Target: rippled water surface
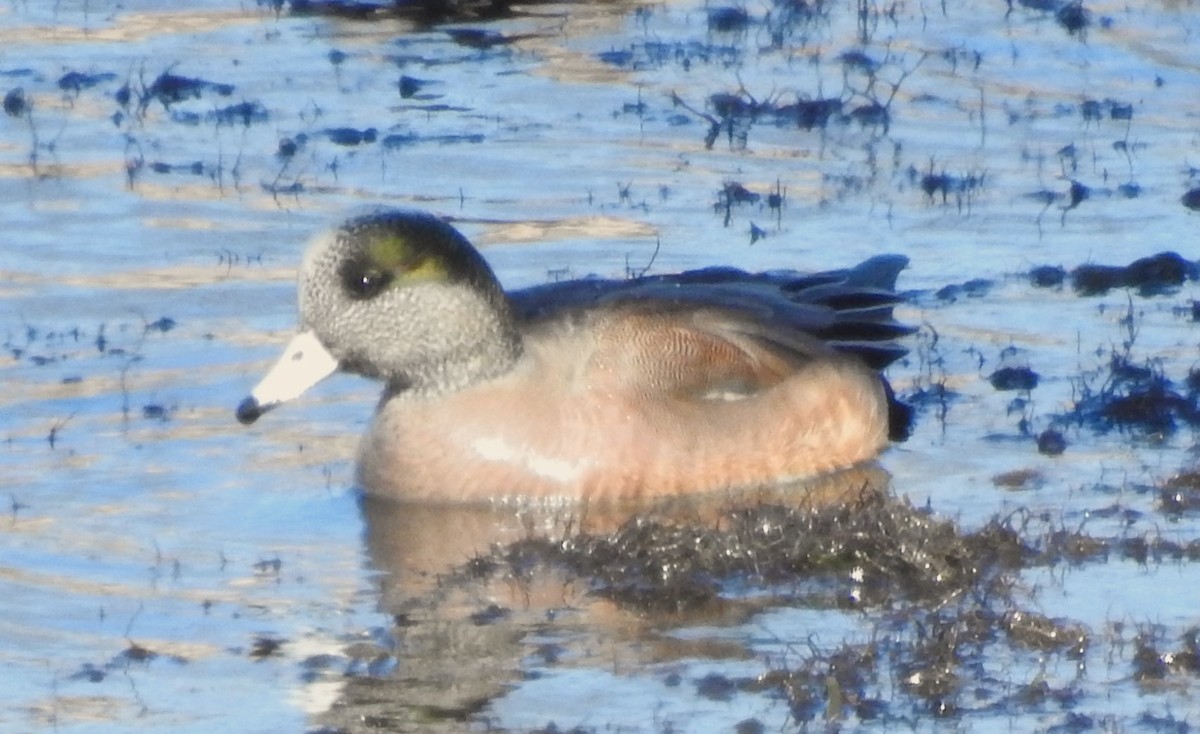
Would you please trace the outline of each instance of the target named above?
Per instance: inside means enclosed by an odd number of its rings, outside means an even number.
[[[1194,415],[1173,403],[1165,423],[1109,429],[1061,417],[1112,380],[1113,357],[1171,381],[1171,395],[1195,403],[1188,376],[1200,360],[1191,280],[1152,292],[1129,286],[1083,296],[1070,284],[1036,288],[1028,274],[1035,265],[1124,264],[1166,250],[1196,260],[1200,175],[1200,8],[1190,2],[756,2],[727,6],[695,0],[522,4],[500,18],[434,22],[391,10],[356,18],[241,2],[9,2],[0,7],[0,332],[0,490],[9,508],[0,531],[0,731],[110,731],[509,730],[756,731],[839,725],[902,729],[1182,731],[1199,719],[1200,506],[1195,483],[1169,481],[1193,468]],[[749,268],[841,268],[883,251],[908,255],[901,318],[923,327],[889,375],[899,393],[920,399],[915,435],[883,456],[893,493],[971,533],[998,515],[1105,540],[1111,555],[1026,566],[1007,580],[1023,609],[1088,631],[1086,652],[979,642],[947,695],[930,697],[888,650],[922,634],[894,621],[894,608],[784,603],[779,587],[726,579],[720,603],[692,616],[620,607],[557,575],[461,590],[438,586],[436,574],[482,550],[495,518],[361,512],[353,487],[354,447],[375,403],[377,386],[341,376],[247,430],[232,413],[294,328],[294,268],[311,233],[356,207],[381,203],[425,208],[454,219],[511,287],[591,274],[613,277],[723,263]],[[769,682],[820,654],[871,647],[886,654],[864,686],[878,706],[842,701],[832,683],[811,706]],[[1003,366],[1033,369],[1041,379],[1032,391],[998,391],[988,378]],[[1057,427],[1068,443],[1062,456],[1039,454],[1034,437]],[[1169,505],[1167,486],[1182,486],[1183,506]]]

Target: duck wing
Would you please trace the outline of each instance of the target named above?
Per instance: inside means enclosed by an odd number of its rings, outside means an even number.
[[[745,346],[751,343],[770,347],[782,356],[804,360],[833,349],[856,355],[872,368],[881,369],[908,352],[896,340],[916,330],[895,320],[892,308],[903,300],[895,291],[896,277],[909,261],[902,255],[879,255],[849,269],[810,274],[781,270],[754,274],[728,267],[714,267],[667,275],[648,276],[625,280],[593,278],[541,285],[508,293],[518,319],[527,324],[561,318],[566,314],[602,311],[637,313],[642,319],[659,312],[670,317],[666,324],[680,325],[682,315],[690,313],[700,334],[719,337]]]

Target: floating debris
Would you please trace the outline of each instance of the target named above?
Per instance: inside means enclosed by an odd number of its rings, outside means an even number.
[[[1180,515],[1184,513],[1200,511],[1200,472],[1194,469],[1181,472],[1168,479],[1161,487],[1159,491],[1160,510],[1166,514],[1173,515]]]
[[[481,134],[451,134],[427,136],[421,136],[414,133],[398,133],[385,136],[381,142],[384,148],[390,150],[423,143],[436,143],[442,145],[446,145],[463,143],[476,144],[481,143],[485,140],[485,136]]]
[[[1162,294],[1180,286],[1186,281],[1198,279],[1197,263],[1186,260],[1176,253],[1168,251],[1138,259],[1126,266],[1112,266],[1088,264],[1082,265],[1071,272],[1072,286],[1079,295],[1088,296],[1101,295],[1115,288],[1136,288],[1141,295],[1146,296]]]
[[[288,195],[295,196],[305,192],[306,188],[302,182],[295,182],[288,184],[279,184],[271,182],[262,184],[263,191],[273,196]]]
[[[248,655],[251,659],[258,660],[262,660],[273,657],[280,657],[284,646],[288,641],[284,638],[278,637],[266,634],[260,634],[255,636],[250,648]]]
[[[392,0],[388,2],[377,2],[370,0],[258,0],[260,5],[267,4],[280,14],[287,5],[291,15],[302,17],[323,17],[359,21],[370,21],[398,18],[427,23],[481,19],[489,20],[516,17],[526,13],[510,0]]]
[[[242,102],[207,113],[207,119],[213,120],[219,125],[233,125],[240,124],[244,127],[249,127],[253,124],[265,122],[269,119],[269,113],[265,106],[258,102]]]
[[[953,199],[960,209],[965,204],[969,205],[975,194],[981,190],[985,183],[985,175],[981,173],[970,173],[963,175],[952,175],[944,171],[934,172],[931,167],[926,173],[918,173],[916,169],[910,167],[908,174],[910,181],[915,181],[931,203],[940,198],[941,204],[946,205]]]
[[[372,127],[361,130],[349,127],[324,129],[324,133],[330,141],[337,145],[349,147],[357,146],[366,143],[374,143],[377,137],[377,130]]]
[[[58,79],[57,85],[62,91],[77,95],[86,89],[90,89],[100,84],[117,79],[117,74],[106,72],[91,74],[71,70]]]
[[[187,164],[170,164],[159,161],[149,163],[150,170],[159,174],[184,173],[195,175],[205,175],[206,168],[203,162],[198,161]]]
[[[1067,447],[1067,441],[1061,431],[1052,428],[1044,431],[1037,437],[1037,447],[1038,453],[1048,456],[1058,456],[1064,453]]]
[[[709,9],[707,16],[708,30],[715,32],[741,32],[747,29],[751,23],[751,18],[744,8],[728,6]]]
[[[840,116],[843,108],[842,100],[834,98],[824,98],[822,99],[800,99],[793,103],[779,107],[775,110],[776,116],[781,120],[793,119],[798,128],[810,131],[816,128],[825,128],[835,116]]]
[[[191,99],[198,99],[207,91],[211,91],[221,96],[231,96],[235,90],[235,85],[212,82],[200,79],[176,75],[168,71],[160,74],[141,96],[140,107],[144,110],[152,101],[157,100],[168,110],[172,105]]]
[[[729,181],[724,184],[718,195],[719,206],[723,207],[730,204],[735,205],[758,203],[761,199],[761,195],[750,190],[741,184],[735,181]]]
[[[1079,1],[1069,3],[1059,8],[1055,14],[1055,19],[1071,36],[1083,36],[1086,30],[1091,23],[1091,13],[1083,7],[1083,3]]]
[[[161,422],[168,422],[171,411],[166,407],[159,404],[148,404],[143,406],[142,413],[144,418],[150,420],[155,420]]]
[[[1030,280],[1035,287],[1046,288],[1058,288],[1064,283],[1067,274],[1065,269],[1060,266],[1046,266],[1038,266],[1032,269],[1029,274]]]
[[[1142,189],[1139,184],[1132,182],[1129,182],[1118,185],[1117,190],[1120,195],[1127,199],[1132,199],[1137,198],[1142,194]]]
[[[145,325],[145,330],[147,333],[151,332],[166,333],[172,330],[177,326],[177,322],[173,319],[169,317],[162,317]]]
[[[1057,11],[1062,5],[1061,0],[1017,0],[1021,6],[1031,10],[1048,13]],[[1007,0],[1009,5],[1010,12],[1012,8],[1012,0]]]
[[[422,80],[406,75],[402,75],[398,83],[398,87],[401,98],[407,99],[411,98],[430,82]]]
[[[943,287],[934,293],[935,298],[941,301],[953,302],[962,297],[976,298],[985,296],[995,284],[990,279],[976,278],[967,281],[961,284],[951,284]]]
[[[3,100],[3,107],[6,114],[11,117],[21,117],[27,115],[32,107],[27,100],[23,88],[17,87],[6,93]]]
[[[502,33],[488,29],[470,28],[448,28],[442,29],[451,39],[456,44],[464,47],[479,50],[489,50],[496,47],[506,46],[532,38],[544,37],[543,34],[530,33],[506,35]]]
[[[1039,488],[1044,484],[1045,478],[1041,473],[1034,469],[1016,469],[992,476],[992,483],[996,487],[1012,491],[1025,491]]]
[[[366,0],[287,0],[291,14],[304,17],[310,16],[339,18],[355,20],[367,20],[390,16],[393,3],[373,2]],[[282,10],[285,0],[270,0],[278,13]]]
[[[729,226],[732,219],[732,210],[736,207],[748,204],[757,204],[763,196],[748,189],[737,181],[728,181],[723,184],[722,188],[717,194],[717,200],[713,207],[717,213],[724,213],[724,226]]]
[[[869,56],[864,50],[857,50],[845,51],[837,56],[837,60],[841,63],[844,68],[851,69],[869,76],[873,76],[881,69],[882,64]]]
[[[852,109],[849,114],[849,118],[863,127],[881,127],[884,134],[888,132],[891,120],[890,113],[886,105],[876,102],[871,102]]]
[[[1030,391],[1037,387],[1039,380],[1039,375],[1029,367],[1003,367],[998,369],[988,378],[993,388],[999,391]]]
[[[1072,410],[1057,418],[1060,422],[1071,421],[1104,433],[1113,429],[1129,431],[1144,437],[1160,439],[1170,435],[1182,424],[1200,428],[1200,395],[1191,391],[1185,394],[1178,391],[1172,381],[1162,374],[1160,366],[1154,362],[1143,365],[1134,364],[1126,354],[1114,354],[1109,362],[1107,374],[1101,378],[1101,388],[1093,388],[1090,381],[1080,383],[1080,396]]]
[[[305,133],[300,133],[295,136],[280,138],[275,155],[282,160],[289,160],[307,144],[308,137]]]
[[[1001,622],[1003,629],[1011,639],[1028,648],[1043,651],[1066,651],[1071,659],[1081,659],[1087,650],[1090,636],[1087,627],[1062,618],[1053,619],[1040,614],[1014,609],[1003,616]]]
[[[597,54],[597,58],[603,63],[622,68],[633,68],[635,56],[633,50],[613,50],[605,52],[601,52]]]

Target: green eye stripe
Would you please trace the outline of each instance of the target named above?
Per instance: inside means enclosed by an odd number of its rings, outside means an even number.
[[[385,272],[393,273],[399,279],[406,281],[444,280],[449,276],[449,272],[443,260],[413,246],[407,238],[393,234],[386,234],[372,239],[367,249],[369,260]]]

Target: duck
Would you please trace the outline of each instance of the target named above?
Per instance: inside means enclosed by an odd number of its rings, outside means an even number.
[[[379,380],[384,390],[357,456],[357,483],[368,496],[407,502],[459,504],[515,501],[614,502],[685,496],[792,482],[868,462],[905,435],[910,417],[880,372],[907,352],[898,340],[914,331],[894,318],[896,278],[908,261],[901,255],[879,255],[848,269],[809,274],[787,271],[752,273],[725,266],[623,279],[590,278],[562,281],[506,292],[482,254],[445,219],[420,210],[377,208],[357,214],[312,239],[298,273],[299,328],[279,359],[236,409],[236,418],[246,426],[339,370]]]

